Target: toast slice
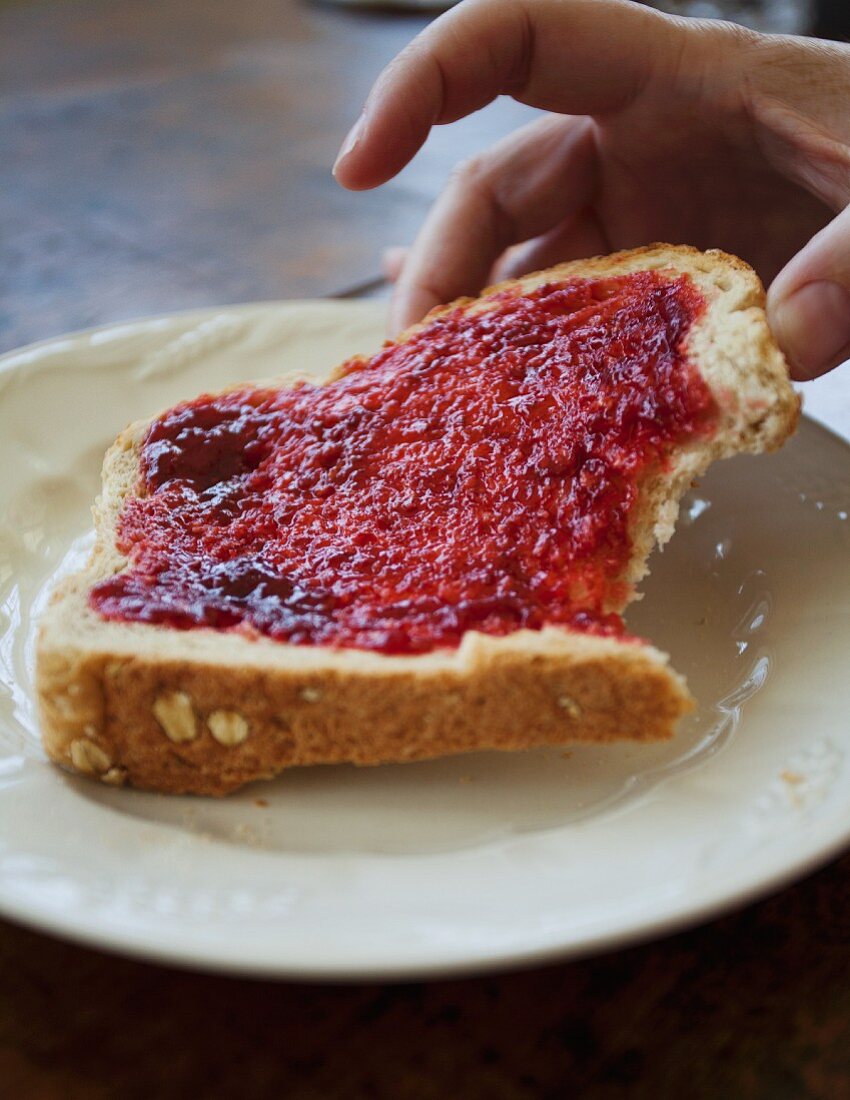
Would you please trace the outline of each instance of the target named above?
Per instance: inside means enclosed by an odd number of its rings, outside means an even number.
[[[167,792],[219,795],[292,766],[346,761],[361,765],[415,760],[482,749],[507,750],[580,741],[655,740],[671,737],[679,718],[694,706],[683,679],[669,667],[667,657],[649,644],[614,633],[545,622],[508,631],[467,630],[451,645],[434,644],[422,652],[390,652],[359,644],[292,644],[256,630],[209,628],[177,629],[169,623],[108,619],[92,605],[92,589],[133,569],[119,530],[128,503],[144,494],[141,454],[155,420],[135,423],[121,434],[105,458],[102,494],[94,509],[98,541],[84,570],[59,584],[41,626],[37,650],[37,686],[43,742],[52,761],[105,782]],[[688,329],[680,352],[708,389],[714,406],[711,430],[678,439],[662,460],[643,469],[628,515],[628,553],[603,609],[616,614],[634,596],[652,547],[671,537],[681,495],[713,460],[737,453],[775,450],[793,432],[800,408],[783,359],[766,324],[763,289],[755,273],[736,257],[679,246],[654,246],[561,265],[436,310],[397,342],[427,341],[436,323],[450,316],[471,322],[506,299],[585,281],[612,280],[653,271],[663,280],[681,279],[701,297],[701,310]],[[362,366],[350,362],[342,376]]]

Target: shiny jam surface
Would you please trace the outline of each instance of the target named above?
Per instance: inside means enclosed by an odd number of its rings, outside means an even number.
[[[132,566],[91,590],[90,603],[105,618],[263,634],[288,643],[362,648],[400,655],[456,646],[470,628],[496,635],[552,624],[603,634],[623,635],[623,621],[608,609],[626,595],[620,578],[630,556],[629,517],[641,477],[664,464],[675,443],[712,432],[714,408],[709,389],[683,353],[684,339],[705,303],[689,279],[645,272],[602,280],[581,280],[495,296],[491,308],[470,318],[457,309],[439,316],[403,346],[388,345],[369,361],[351,360],[332,384],[281,390],[242,390],[178,405],[153,423],[142,446],[140,496],[129,500],[120,520],[119,544]]]

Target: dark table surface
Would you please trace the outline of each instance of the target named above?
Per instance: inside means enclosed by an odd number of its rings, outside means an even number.
[[[425,984],[310,986],[204,976],[111,957],[0,922],[0,1098],[301,1097],[755,1097],[767,1100],[850,1097],[850,856],[774,897],[698,929],[604,957],[523,973]],[[382,247],[410,239],[451,164],[529,117],[524,108],[501,101],[469,122],[439,131],[412,167],[379,194],[346,195],[331,180],[328,165],[374,74],[424,23],[424,17],[364,13],[272,0],[71,0],[0,6],[0,350],[92,324],[187,307],[257,299],[357,293],[374,287]]]

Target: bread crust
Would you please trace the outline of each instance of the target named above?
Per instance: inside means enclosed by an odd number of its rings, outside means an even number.
[[[59,585],[40,629],[37,652],[37,689],[42,734],[47,753],[56,763],[107,782],[167,792],[219,795],[292,766],[346,761],[361,764],[407,761],[482,749],[514,749],[576,741],[657,740],[672,736],[678,719],[694,706],[683,679],[669,668],[667,657],[649,645],[550,628],[495,637],[469,632],[458,649],[404,657],[364,651],[288,645],[265,638],[208,630],[179,631],[154,625],[103,621],[87,606],[91,585],[128,565],[114,541],[125,499],[136,491],[139,452],[149,420],[122,432],[105,458],[102,495],[94,510],[98,541],[84,570]],[[598,277],[651,268],[687,273],[705,294],[709,307],[689,336],[688,352],[712,390],[720,410],[720,427],[712,439],[681,448],[670,468],[653,473],[643,485],[631,529],[633,553],[625,579],[633,587],[645,573],[649,549],[671,537],[681,494],[715,457],[775,449],[792,433],[800,410],[783,359],[766,325],[763,288],[754,272],[736,257],[679,246],[653,246],[566,264],[491,288],[478,299],[464,299],[436,310],[400,338],[405,340],[440,312],[462,306],[472,312],[488,308],[489,294],[577,277]]]

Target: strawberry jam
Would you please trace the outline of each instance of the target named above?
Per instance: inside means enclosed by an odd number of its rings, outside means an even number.
[[[612,611],[628,594],[621,578],[630,556],[629,518],[642,477],[665,464],[674,444],[711,433],[715,413],[710,391],[685,355],[686,336],[705,303],[688,278],[645,272],[621,277],[546,285],[525,293],[501,292],[473,317],[456,308],[437,317],[404,345],[388,345],[369,361],[351,360],[329,385],[277,390],[248,388],[179,405],[152,423],[142,446],[139,496],[128,500],[120,520],[119,545],[131,563],[127,570],[93,588],[91,606],[107,619],[258,633],[289,643],[361,648],[399,654],[457,646],[468,629],[497,635],[552,624],[596,633],[623,635],[623,621]]]

